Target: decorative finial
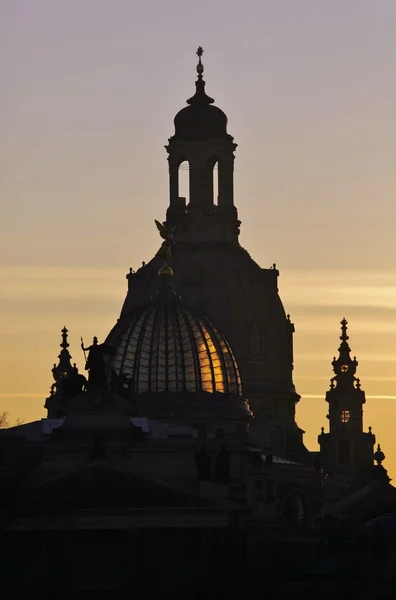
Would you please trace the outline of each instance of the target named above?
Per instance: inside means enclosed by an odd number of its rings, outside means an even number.
[[[378,444],[377,449],[373,456],[374,460],[376,461],[379,466],[381,466],[381,464],[385,459],[386,458],[385,455],[381,449],[380,444]]]
[[[62,336],[62,340],[61,345],[60,343],[61,348],[66,349],[69,347],[69,344],[67,340],[68,332],[68,331],[65,325],[64,327],[61,331]]]
[[[340,338],[342,341],[346,341],[350,338],[349,337],[347,334],[347,328],[348,322],[344,317],[341,322],[341,326],[342,334],[340,337]]]
[[[322,425],[321,430],[321,435],[324,435],[324,428]]]
[[[164,265],[159,271],[159,275],[164,282],[168,280],[172,277],[173,277],[173,269],[168,265]]]
[[[202,80],[202,75],[204,70],[204,66],[203,66],[201,58],[204,52],[202,46],[199,46],[196,53],[198,57],[198,63],[196,68],[198,75],[198,79]]]
[[[187,100],[187,104],[194,105],[198,104],[201,105],[214,104],[214,99],[208,96],[205,92],[205,82],[203,79],[203,75],[204,67],[202,63],[203,47],[199,46],[196,52],[198,59],[198,63],[196,69],[198,76],[197,80],[195,83],[196,89],[196,93],[192,97]]]
[[[199,46],[196,52],[198,58],[197,72],[201,77],[204,70],[204,67],[201,59],[204,51],[202,46]]]

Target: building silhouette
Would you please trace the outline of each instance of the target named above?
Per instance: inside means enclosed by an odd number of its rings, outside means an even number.
[[[220,597],[233,593],[286,597],[297,592],[330,598],[347,588],[364,597],[393,598],[396,560],[394,513],[395,491],[382,464],[385,457],[379,446],[373,455],[375,435],[363,431],[362,407],[365,401],[348,343],[347,322],[343,319],[339,358],[333,361],[334,376],[326,396],[329,407],[329,432],[319,435],[320,452],[310,452],[303,444],[303,433],[295,421],[295,405],[300,399],[293,383],[293,325],[278,295],[276,266],[263,270],[238,243],[240,223],[233,195],[234,140],[227,132],[227,117],[206,93],[203,77],[202,48],[198,49],[196,92],[175,118],[175,133],[167,144],[170,196],[165,222],[156,222],[163,244],[150,262],[127,274],[127,294],[118,320],[103,343],[96,338],[85,348],[87,377],[72,362],[67,327],[61,330],[61,351],[52,369],[53,383],[45,403],[47,418],[0,431],[0,532],[3,549],[3,590],[18,598],[37,592],[44,598],[125,598],[137,593],[141,597]],[[178,184],[180,166],[187,161],[189,166],[190,199],[180,198]],[[218,177],[218,198],[214,194],[213,177]]]
[[[293,337],[294,327],[284,309],[278,293],[278,271],[274,264],[269,268],[261,268],[238,242],[240,224],[233,189],[235,143],[233,137],[227,133],[227,117],[206,93],[201,56],[199,56],[196,92],[174,119],[175,131],[166,147],[169,167],[169,202],[165,224],[170,231],[175,227],[176,244],[172,250],[172,263],[175,273],[175,285],[180,295],[203,309],[226,335],[237,357],[246,394],[255,416],[252,428],[263,446],[272,447],[282,455],[301,458],[307,454],[302,441],[303,432],[295,422],[295,405],[300,400],[293,383]],[[156,257],[132,276],[121,317],[150,297],[156,290],[156,275],[161,265],[161,258]],[[179,196],[180,165],[189,164],[189,202]],[[214,197],[214,178],[218,179],[218,198]]]

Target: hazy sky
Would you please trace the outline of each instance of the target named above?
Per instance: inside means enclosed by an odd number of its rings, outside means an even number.
[[[173,132],[173,117],[194,91],[196,46],[203,45],[207,90],[229,117],[229,130],[238,144],[235,169],[236,201],[242,223],[241,242],[262,266],[279,265],[281,296],[296,325],[295,346],[295,383],[302,398],[297,412],[298,422],[307,432],[306,441],[313,449],[321,424],[327,427],[325,395],[331,375],[331,361],[339,343],[339,322],[344,315],[350,320],[351,346],[359,361],[359,374],[368,396],[364,424],[372,426],[388,457],[385,465],[396,475],[396,258],[395,246],[396,193],[396,2],[392,0],[202,0],[198,2],[171,0],[1,0],[0,7],[1,140],[0,145],[1,220],[0,225],[0,358],[1,362],[0,407],[26,419],[44,416],[42,405],[51,381],[50,369],[58,353],[61,329],[65,323],[71,330],[72,354],[83,368],[79,338],[104,337],[117,318],[126,289],[125,272],[151,258],[159,245],[153,219],[163,219],[168,202],[167,160],[164,146]]]

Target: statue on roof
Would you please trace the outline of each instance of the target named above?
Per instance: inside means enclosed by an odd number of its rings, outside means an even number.
[[[128,282],[128,291],[131,291],[132,287],[132,280],[135,273],[134,269],[132,267],[129,269],[129,273],[126,274],[126,278]]]
[[[155,221],[156,225],[162,239],[164,240],[161,246],[156,255],[163,258],[166,265],[168,265],[170,261],[171,257],[171,249],[175,244],[174,235],[175,231],[175,227],[170,230],[163,224],[156,220]]]
[[[88,382],[92,385],[99,387],[106,385],[106,367],[104,355],[113,353],[113,348],[105,344],[99,344],[96,336],[94,336],[92,345],[85,347],[81,337],[81,347],[84,353],[89,351],[88,357],[86,357],[86,362],[85,369],[88,370]]]

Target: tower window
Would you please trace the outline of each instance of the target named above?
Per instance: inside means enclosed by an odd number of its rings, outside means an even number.
[[[218,182],[219,175],[218,166],[218,162],[216,162],[213,168],[213,204],[218,206],[219,186],[219,180]]]
[[[348,410],[342,410],[340,416],[342,424],[343,423],[347,423],[350,419],[350,411]]]
[[[342,365],[341,366],[341,371],[342,373],[346,373],[348,370],[348,365],[344,364]]]
[[[186,205],[188,205],[190,200],[190,177],[189,162],[185,161],[180,164],[178,174],[178,187],[179,191],[178,196],[186,199]]]

